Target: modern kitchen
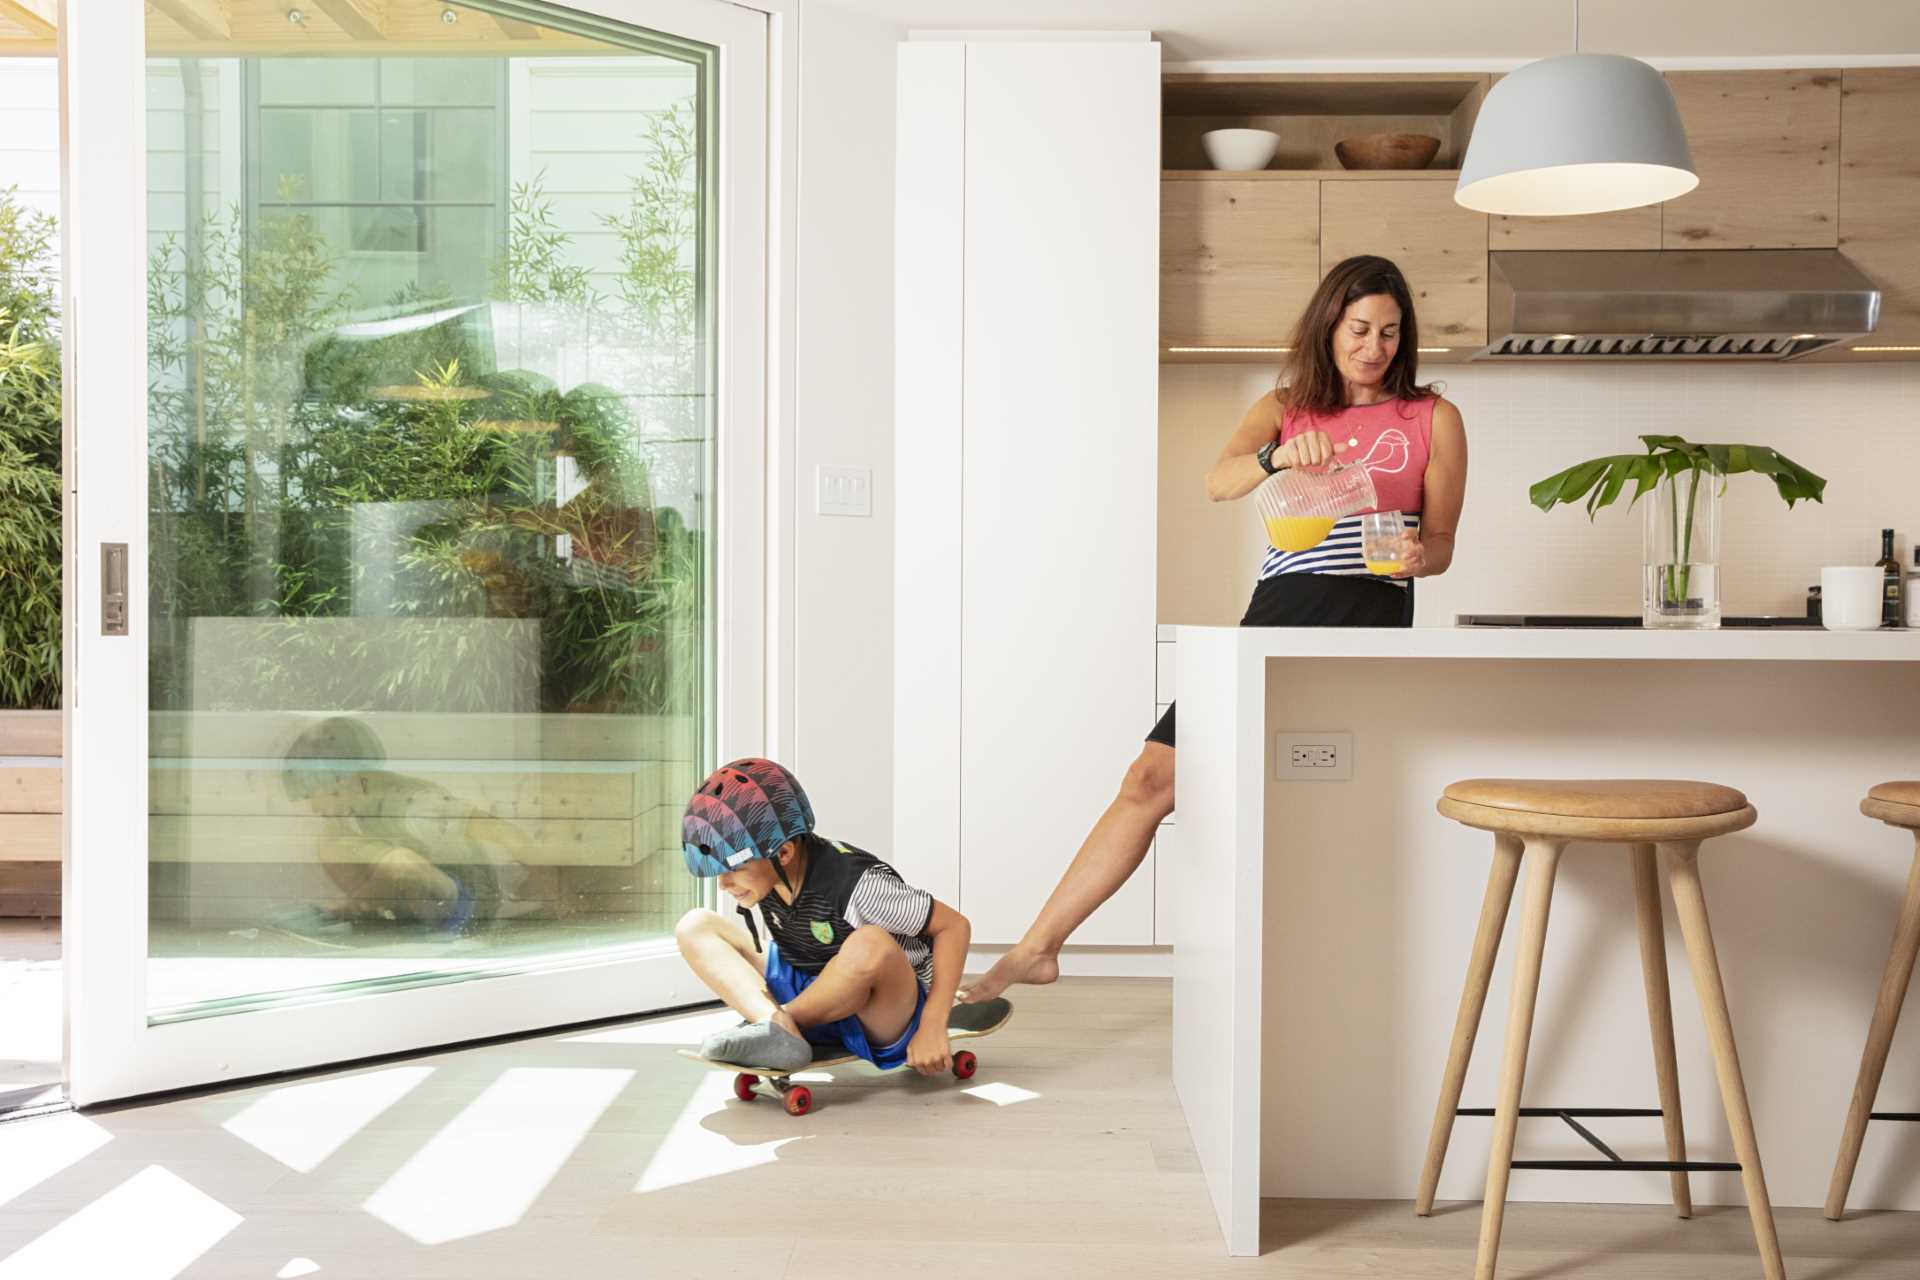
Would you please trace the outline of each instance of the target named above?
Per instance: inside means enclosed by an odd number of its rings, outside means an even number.
[[[145,0],[0,0],[0,367],[47,384],[61,644],[41,647],[50,695],[0,718],[0,1276],[471,1276],[680,1274],[1180,1277],[1914,1280],[1920,1269],[1920,489],[1920,4],[1484,0],[1339,8],[1283,0]],[[921,991],[902,1045],[951,1051],[897,1066],[820,1041],[784,1067],[706,1051],[802,1003],[774,992],[773,923],[727,881],[828,837],[930,900],[919,936],[842,904],[796,927],[825,950],[890,933]],[[806,826],[716,858],[688,833],[730,769],[779,768]],[[47,298],[32,342],[9,339],[6,290],[32,278]],[[926,1001],[959,967],[954,1010],[927,1042]],[[877,969],[849,983],[848,1025],[879,1003]]]
[[[896,479],[902,520],[896,533],[896,839],[936,830],[930,854],[976,913],[976,944],[1014,944],[1028,907],[983,885],[1044,891],[1125,768],[1143,726],[1178,700],[1183,744],[1173,806],[1143,866],[1073,941],[1172,950],[1175,1082],[1230,1254],[1285,1253],[1296,1231],[1276,1207],[1320,1200],[1485,1202],[1476,1275],[1501,1262],[1499,1201],[1750,1206],[1759,1271],[1784,1275],[1770,1205],[1920,1210],[1920,1154],[1909,1119],[1920,1048],[1891,1036],[1914,951],[1911,802],[1920,753],[1920,439],[1910,425],[1920,339],[1920,193],[1906,137],[1920,100],[1913,58],[1691,57],[1583,67],[1571,12],[1564,56],[1481,69],[1468,62],[1173,59],[1180,33],[911,33],[900,54],[897,229]],[[1418,309],[1418,378],[1459,409],[1470,453],[1456,552],[1446,573],[1416,581],[1411,630],[1241,624],[1276,529],[1373,510],[1337,473],[1276,475],[1245,501],[1211,501],[1204,481],[1244,416],[1283,380],[1299,316],[1325,272],[1355,253],[1385,256],[1403,269]],[[1617,182],[1553,184],[1552,172],[1609,166]],[[1154,659],[1113,639],[1154,626]],[[1664,111],[1685,136],[1661,139],[1642,115]],[[1661,165],[1684,167],[1682,185],[1657,193]]]

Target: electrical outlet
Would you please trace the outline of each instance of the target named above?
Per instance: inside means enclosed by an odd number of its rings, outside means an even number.
[[[872,512],[872,471],[868,468],[819,465],[817,469],[816,513],[825,516],[871,517]]]
[[[1353,742],[1351,733],[1344,731],[1283,731],[1276,733],[1274,751],[1274,777],[1280,781],[1347,781],[1353,778]]]

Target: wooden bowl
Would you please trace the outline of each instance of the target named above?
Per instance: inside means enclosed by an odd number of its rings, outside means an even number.
[[[1350,170],[1414,170],[1426,168],[1438,152],[1440,139],[1427,135],[1396,133],[1380,133],[1341,140],[1335,146],[1336,155],[1343,167]]]

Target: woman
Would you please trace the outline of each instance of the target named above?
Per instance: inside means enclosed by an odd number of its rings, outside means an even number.
[[[1402,510],[1411,532],[1400,572],[1388,578],[1371,575],[1362,561],[1358,514],[1338,522],[1323,544],[1298,554],[1269,549],[1241,626],[1407,627],[1413,622],[1413,579],[1443,573],[1451,563],[1466,479],[1467,451],[1462,420],[1457,408],[1417,381],[1418,328],[1411,292],[1400,270],[1384,257],[1360,256],[1341,261],[1326,274],[1294,328],[1290,357],[1277,387],[1250,407],[1206,478],[1212,501],[1242,499],[1280,469],[1323,465],[1348,452],[1368,462],[1383,510]],[[1013,982],[1050,983],[1058,976],[1057,953],[1072,932],[1133,873],[1174,802],[1174,709],[1170,706],[1127,773],[1117,797],[1101,816],[1025,937],[961,996],[969,1002],[993,998]]]

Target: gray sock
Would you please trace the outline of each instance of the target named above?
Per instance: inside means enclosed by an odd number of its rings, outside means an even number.
[[[718,1061],[773,1071],[797,1071],[807,1066],[813,1058],[813,1048],[808,1041],[771,1022],[757,1024],[747,1024],[714,1033],[707,1037],[701,1048],[702,1056]]]

